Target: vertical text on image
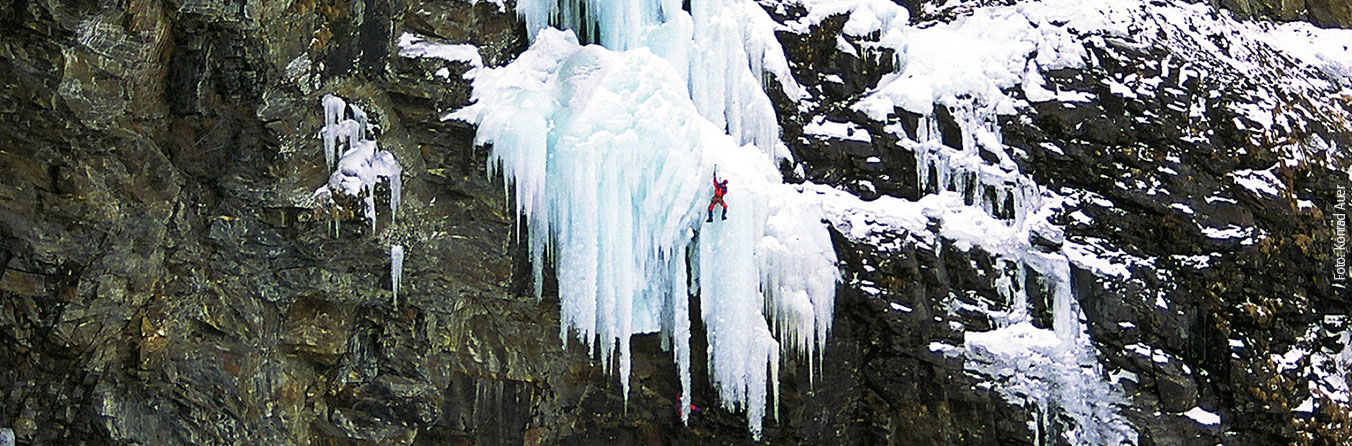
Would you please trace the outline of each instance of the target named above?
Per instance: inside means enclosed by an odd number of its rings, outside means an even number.
[[[1338,186],[1333,206],[1332,223],[1333,235],[1332,239],[1333,247],[1333,283],[1343,283],[1347,281],[1348,273],[1347,255],[1348,249],[1347,220],[1347,191],[1345,186]]]

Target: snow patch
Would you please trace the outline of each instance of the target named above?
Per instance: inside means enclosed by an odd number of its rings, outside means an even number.
[[[1249,237],[1252,232],[1252,228],[1243,228],[1235,225],[1231,225],[1224,228],[1201,227],[1204,236],[1213,239],[1223,240],[1234,239],[1244,239]]]
[[[1344,85],[1352,85],[1352,43],[1352,30],[1331,28],[1327,29],[1317,27],[1310,23],[1297,21],[1283,24],[1261,23],[1248,24],[1252,28],[1262,28],[1261,32],[1255,33],[1258,39],[1287,54],[1303,62],[1318,68],[1327,74],[1344,80]]]
[[[825,136],[844,140],[857,141],[867,143],[871,143],[872,138],[867,130],[853,123],[843,123],[828,121],[823,118],[819,118],[804,126],[803,129],[803,134]]]
[[[1256,193],[1277,196],[1285,186],[1273,173],[1271,169],[1265,170],[1251,170],[1245,169],[1232,172],[1226,175],[1231,177],[1236,183],[1245,188]]]
[[[483,68],[483,62],[477,46],[469,44],[449,44],[433,42],[427,37],[405,32],[399,38],[397,43],[400,56],[408,58],[432,58],[464,63],[473,68]]]
[[[1198,406],[1182,414],[1201,424],[1206,425],[1219,425],[1221,420],[1220,416]]]
[[[1126,256],[1125,252],[1095,244],[1082,244],[1077,242],[1067,241],[1064,246],[1067,257],[1074,263],[1082,267],[1103,275],[1115,276],[1124,279],[1130,278],[1131,274],[1127,265],[1113,260],[1113,258],[1121,258]]]
[[[910,18],[908,10],[895,3],[883,0],[801,0],[800,4],[807,9],[807,14],[802,18],[785,24],[786,28],[795,33],[803,33],[808,31],[810,27],[833,15],[847,14],[848,17],[842,31],[845,36],[860,37],[876,32],[891,30],[908,23]]]

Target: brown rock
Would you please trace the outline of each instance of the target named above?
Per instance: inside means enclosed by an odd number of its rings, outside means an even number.
[[[1344,0],[1306,0],[1310,21],[1320,26],[1325,27],[1352,28],[1352,1]]]

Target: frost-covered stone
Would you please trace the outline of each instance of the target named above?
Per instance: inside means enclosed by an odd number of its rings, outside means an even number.
[[[379,149],[375,139],[368,139],[368,129],[367,115],[360,107],[347,103],[339,97],[330,94],[323,97],[325,124],[321,131],[326,164],[331,171],[327,184],[316,190],[313,196],[322,201],[333,202],[333,194],[339,193],[349,197],[360,197],[363,203],[364,217],[370,221],[372,233],[376,230],[375,186],[382,181],[388,181],[390,193],[389,200],[392,220],[397,217],[402,191],[402,168],[391,152]]]

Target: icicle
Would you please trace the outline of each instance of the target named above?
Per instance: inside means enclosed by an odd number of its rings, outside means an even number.
[[[995,211],[1000,213],[1000,215],[1004,215],[1010,211],[1005,206],[1006,201],[1009,196],[1009,187],[1008,183],[1002,183],[995,188],[995,205],[994,207]]]
[[[691,387],[690,358],[690,335],[691,330],[688,305],[689,293],[686,284],[688,280],[686,274],[685,259],[686,247],[682,246],[676,250],[677,258],[668,260],[672,287],[668,293],[671,309],[673,349],[681,386],[681,394],[684,399],[681,403],[681,417],[683,423],[688,423],[690,404],[693,399],[693,391]]]
[[[1039,272],[1049,281],[1053,300],[1053,328],[1058,338],[1064,343],[1071,345],[1075,344],[1083,328],[1078,317],[1077,310],[1071,290],[1069,261],[1062,255],[1040,261]],[[1030,256],[1043,256],[1037,253],[1029,253]]]
[[[337,143],[340,136],[340,127],[335,127],[343,118],[344,111],[346,107],[346,103],[340,98],[334,95],[328,94],[323,97],[321,101],[324,109],[325,119],[325,126],[321,131],[324,142],[326,164],[326,168],[331,172],[334,168],[337,161],[338,150]]]
[[[930,172],[930,157],[927,149],[923,146],[918,145],[914,149],[916,159],[917,173],[917,186],[920,193],[923,194],[930,192],[928,179]]]
[[[377,229],[376,209],[374,195],[375,195],[374,184],[366,187],[367,192],[363,200],[364,201],[365,217],[370,221],[372,234],[374,235]]]
[[[401,281],[403,267],[404,253],[404,246],[395,244],[390,246],[391,268],[391,279],[393,299],[393,304],[396,308],[398,304],[399,289]]]
[[[353,116],[353,119],[356,124],[355,127],[355,132],[351,133],[354,140],[366,140],[367,118],[367,114],[359,107],[355,105],[350,105],[349,107]]]

